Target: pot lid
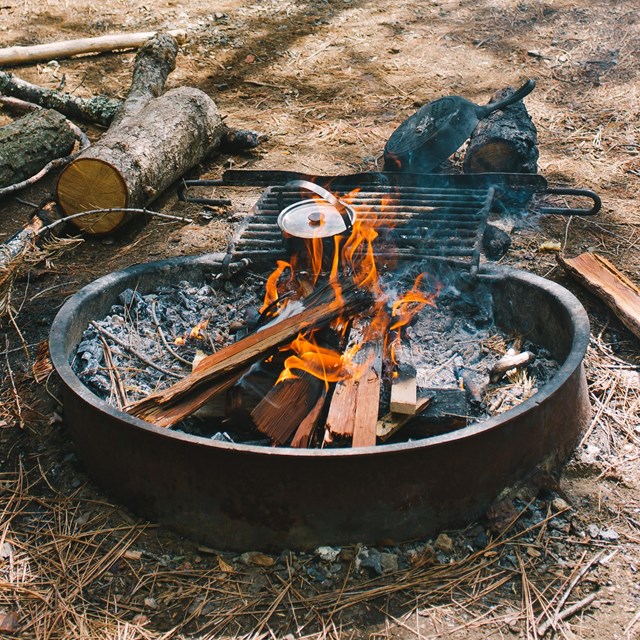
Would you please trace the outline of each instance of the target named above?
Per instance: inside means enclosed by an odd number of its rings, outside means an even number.
[[[354,213],[351,208],[341,203],[344,213],[352,223],[348,226],[345,219],[336,206],[319,198],[299,201],[287,207],[279,214],[277,222],[283,233],[289,236],[304,238],[328,238],[345,232],[352,224],[354,220]]]

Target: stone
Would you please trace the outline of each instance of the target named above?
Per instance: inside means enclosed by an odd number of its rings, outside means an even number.
[[[587,533],[590,537],[594,539],[598,537],[600,533],[600,529],[597,524],[593,523],[587,526]]]
[[[559,497],[557,497],[552,500],[551,505],[552,509],[556,512],[561,512],[570,509],[570,505],[563,499]]]
[[[332,563],[336,561],[340,555],[342,549],[328,546],[319,547],[315,550],[315,554],[322,562]]]
[[[449,553],[453,552],[454,546],[453,541],[446,533],[442,533],[438,535],[435,541],[434,546],[435,549],[444,553]]]
[[[603,540],[612,542],[618,540],[620,536],[615,530],[611,529],[608,529],[599,531],[599,537]]]
[[[362,547],[355,558],[355,565],[357,570],[366,569],[376,575],[382,575],[381,554],[378,550],[372,548]]]
[[[395,553],[383,552],[380,557],[380,562],[382,570],[382,573],[392,573],[398,571],[398,557]]]

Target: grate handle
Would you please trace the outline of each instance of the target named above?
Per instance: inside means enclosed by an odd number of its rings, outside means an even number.
[[[602,204],[600,197],[593,191],[585,189],[577,189],[557,187],[553,188],[549,187],[537,193],[544,195],[560,195],[584,197],[594,201],[591,208],[552,207],[542,207],[536,210],[538,214],[555,214],[573,216],[573,215],[582,216],[589,216],[597,214],[600,211]]]

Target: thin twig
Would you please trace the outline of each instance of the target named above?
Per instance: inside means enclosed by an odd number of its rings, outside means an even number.
[[[112,340],[117,344],[125,349],[145,364],[166,375],[176,378],[182,378],[183,376],[172,371],[163,368],[153,362],[130,345],[99,325],[95,321],[91,321],[90,324],[92,326],[104,336]]]
[[[128,401],[121,377],[113,361],[111,349],[105,338],[101,334],[100,338],[103,345],[103,350],[105,358],[105,361],[114,390],[118,409],[122,410],[128,403]]]
[[[156,301],[154,300],[151,307],[152,317],[156,326],[159,335],[163,344],[167,350],[175,359],[191,368],[193,363],[186,359],[181,356],[176,351],[172,349],[167,340],[162,329],[155,310],[156,306]]]
[[[8,355],[9,340],[7,335],[5,338],[5,352],[6,364],[9,378],[15,403],[18,420],[20,428],[24,428],[24,422],[22,414],[22,408],[19,395],[16,388],[13,372],[11,367],[10,362]]]

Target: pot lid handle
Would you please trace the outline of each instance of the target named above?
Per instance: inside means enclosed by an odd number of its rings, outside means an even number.
[[[283,189],[291,188],[295,187],[309,191],[318,196],[335,208],[342,218],[345,225],[345,231],[350,232],[353,225],[350,213],[350,208],[332,193],[326,189],[312,182],[305,180],[293,180],[288,182],[284,185]]]

